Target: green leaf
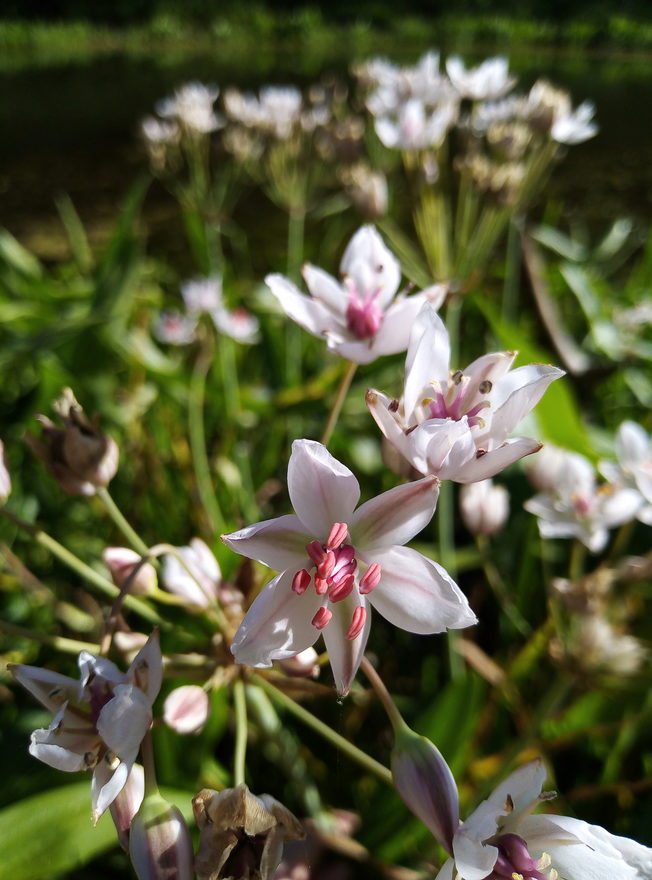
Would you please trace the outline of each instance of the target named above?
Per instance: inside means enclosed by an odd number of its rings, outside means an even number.
[[[87,236],[81,220],[71,199],[66,193],[55,199],[55,204],[69,241],[75,262],[81,273],[86,274],[92,267],[92,256]]]
[[[23,275],[33,278],[39,278],[42,274],[41,266],[38,260],[25,248],[6,230],[0,230],[0,260],[16,271]]]
[[[580,244],[574,241],[558,230],[550,226],[542,225],[530,231],[531,236],[542,245],[558,254],[560,256],[572,262],[579,262],[586,258],[586,249]]]

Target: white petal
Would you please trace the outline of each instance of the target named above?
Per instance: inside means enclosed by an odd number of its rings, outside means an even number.
[[[460,479],[460,475],[466,472],[467,466],[475,461],[476,451],[474,436],[466,417],[458,421],[451,419],[428,419],[411,432],[407,439],[409,452],[409,459],[416,467],[416,462],[425,461],[425,472],[436,475],[441,479]]]
[[[537,801],[547,774],[546,768],[541,760],[535,760],[519,768],[510,774],[490,795],[489,801],[504,809],[509,796],[514,804],[514,814],[519,814]]]
[[[409,632],[428,634],[443,632],[448,628],[464,628],[477,622],[465,596],[441,566],[411,548],[392,547],[359,555],[368,563],[378,562],[381,566],[381,578],[379,584],[368,596],[369,601],[376,610],[391,623]]]
[[[130,666],[127,674],[130,682],[136,684],[146,696],[150,706],[154,701],[160,690],[162,679],[162,656],[160,647],[159,630],[154,630],[145,644],[135,657]]]
[[[440,870],[436,876],[435,880],[453,880],[455,871],[455,863],[453,859],[448,859]]]
[[[537,404],[552,381],[565,375],[564,371],[550,365],[532,364],[517,369],[502,377],[495,385],[491,393],[491,402],[493,410],[490,425],[490,434],[493,442],[500,442],[508,436],[527,413]]]
[[[622,489],[606,495],[607,490],[605,486],[605,494],[597,494],[601,499],[600,511],[602,522],[606,528],[612,528],[634,519],[644,502],[642,495],[635,489]]]
[[[478,393],[479,385],[484,381],[489,381],[493,384],[497,383],[510,369],[516,356],[516,352],[510,351],[492,353],[482,356],[475,360],[464,369],[464,375],[470,377],[471,380],[464,395],[470,400],[474,394]]]
[[[498,856],[498,849],[490,845],[485,845],[482,841],[492,837],[496,832],[499,818],[504,815],[505,810],[488,800],[484,800],[460,827],[453,839],[453,852],[457,870],[465,880],[484,880],[492,871]]]
[[[403,545],[417,535],[431,520],[435,510],[439,493],[439,483],[434,477],[426,478],[396,487],[361,505],[353,516],[350,526],[351,538],[354,545],[369,550],[375,547],[386,547],[390,545]]]
[[[258,561],[277,571],[282,571],[303,566],[303,560],[307,558],[305,548],[314,536],[309,534],[301,520],[295,515],[287,515],[258,523],[222,537],[222,541],[237,553]]]
[[[406,359],[405,374],[404,406],[408,419],[416,407],[426,385],[434,380],[444,381],[448,379],[450,356],[450,343],[448,333],[445,326],[435,310],[430,304],[425,304],[418,315],[411,335]]]
[[[320,442],[305,440],[294,440],[288,468],[288,490],[293,507],[299,518],[315,539],[325,542],[333,523],[350,521],[360,496],[359,484],[352,472],[331,455]]]
[[[329,349],[343,358],[357,364],[365,364],[373,362],[382,352],[377,350],[374,339],[362,340],[343,340],[338,337],[327,335]]]
[[[406,435],[399,415],[390,409],[396,402],[381,392],[374,389],[368,389],[365,399],[368,409],[387,440],[407,459],[411,452],[409,439]],[[415,465],[422,473],[425,469],[425,459],[419,459],[419,465]]]
[[[448,477],[462,483],[474,482],[492,477],[525,456],[536,452],[542,447],[539,442],[530,438],[519,437],[507,440],[499,447],[469,461],[458,473],[455,477]]]
[[[373,349],[377,355],[386,355],[395,354],[406,350],[408,346],[412,329],[415,321],[420,310],[426,300],[423,294],[416,294],[395,300],[386,311],[379,329],[373,341]]]
[[[360,596],[355,589],[346,600],[329,605],[334,615],[322,632],[328,653],[337,691],[341,695],[346,695],[357,672],[367,644],[371,623],[371,611],[364,596]],[[353,640],[346,639],[345,635],[351,623],[354,610],[359,606],[366,608],[366,619],[361,633]]]
[[[37,729],[31,735],[29,753],[49,766],[65,772],[75,772],[87,769],[87,765],[84,756],[87,752],[92,752],[98,745],[97,737],[93,737],[90,733],[84,736],[74,735],[68,735],[63,731],[54,731],[52,727],[45,729]]]
[[[266,277],[265,282],[288,316],[306,330],[316,336],[322,337],[326,331],[334,327],[334,319],[328,309],[320,303],[303,294],[299,290],[292,282],[280,275],[274,274]]]
[[[136,685],[119,685],[114,688],[114,697],[102,707],[96,724],[98,732],[109,749],[124,760],[133,763],[136,757],[141,743],[152,722],[151,705],[144,693]]]
[[[50,670],[20,664],[14,665],[9,663],[8,668],[15,679],[25,688],[43,705],[53,713],[58,712],[64,702],[74,699],[78,696],[78,681]]]
[[[379,289],[378,303],[383,307],[389,303],[397,291],[400,282],[401,272],[399,263],[386,246],[376,229],[368,224],[357,231],[346,248],[340,266],[341,276],[351,276],[360,293],[371,293]]]
[[[82,649],[78,657],[78,664],[80,671],[79,694],[79,700],[83,702],[88,702],[91,697],[84,692],[91,677],[104,679],[104,680],[113,684],[123,683],[127,680],[127,676],[123,673],[110,661],[105,658],[96,656]]]
[[[610,858],[592,850],[587,846],[578,844],[551,848],[548,852],[560,877],[570,880],[647,880],[644,875],[639,875],[636,869],[626,864],[623,860]]]
[[[650,456],[650,438],[644,429],[638,424],[632,421],[625,421],[620,425],[616,439],[616,449],[619,461],[626,467],[630,467],[643,461]]]
[[[91,800],[93,821],[97,822],[101,816],[117,797],[125,786],[130,772],[132,762],[121,761],[115,769],[111,770],[103,760],[96,767],[94,771],[91,786]]]
[[[292,590],[293,571],[282,573],[267,584],[258,596],[247,613],[235,636],[231,649],[237,663],[257,667],[269,667],[274,659],[280,660],[289,658],[313,645],[319,634],[311,622],[323,599],[311,587],[301,596],[297,596]]]
[[[334,278],[324,271],[307,263],[302,269],[302,274],[310,293],[314,299],[322,302],[326,307],[343,321],[346,313],[348,302],[347,294]]]

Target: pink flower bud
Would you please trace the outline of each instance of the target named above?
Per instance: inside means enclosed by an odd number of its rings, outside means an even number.
[[[495,485],[490,479],[462,485],[460,495],[460,512],[465,525],[472,534],[488,536],[494,534],[503,528],[509,515],[509,494],[503,486]]]
[[[132,822],[129,838],[129,851],[132,864],[139,880],[194,880],[192,840],[186,823],[179,809],[166,801],[157,792],[146,797]]]
[[[429,829],[435,837],[448,852],[452,854],[452,841],[459,824],[459,803],[457,787],[451,771],[438,749],[427,739],[417,734],[405,725],[397,731],[391,759],[392,775],[396,790],[408,807]]]
[[[180,734],[198,733],[203,727],[208,717],[209,711],[209,699],[207,693],[200,687],[196,685],[189,685],[176,688],[165,698],[163,713],[163,720],[171,728]]]
[[[117,830],[120,844],[125,851],[129,852],[129,832],[132,821],[141,806],[144,795],[144,773],[142,765],[134,764],[131,769],[126,784],[109,807],[111,815]]]
[[[102,558],[104,563],[108,569],[115,585],[122,589],[141,559],[140,554],[128,548],[118,547],[108,547],[103,551]],[[138,569],[129,584],[128,592],[133,595],[144,595],[156,588],[157,584],[157,575],[153,566],[149,563],[143,563]]]

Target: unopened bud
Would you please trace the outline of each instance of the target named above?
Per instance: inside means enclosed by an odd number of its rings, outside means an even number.
[[[309,677],[316,678],[319,674],[319,670],[318,655],[314,648],[310,647],[290,658],[278,662],[279,666],[285,674],[291,677]]]
[[[186,823],[179,809],[169,803],[157,792],[146,797],[132,822],[129,837],[129,851],[132,864],[139,880],[193,880],[193,853],[191,836]]]
[[[7,467],[4,446],[4,445],[0,439],[0,504],[3,504],[7,499],[11,491],[11,481],[9,472]]]
[[[119,454],[118,447],[112,439],[99,431],[97,416],[90,421],[68,387],[53,407],[64,426],[60,427],[44,416],[38,416],[43,428],[41,438],[28,434],[26,441],[34,453],[43,461],[63,490],[71,494],[94,495],[97,489],[107,486],[117,471]]]
[[[163,717],[165,724],[180,734],[187,734],[198,733],[203,727],[208,717],[209,711],[209,699],[207,693],[200,687],[196,685],[180,686],[169,693],[164,702]]]
[[[129,835],[130,827],[134,817],[140,808],[144,797],[144,773],[142,765],[133,764],[126,783],[120,792],[110,805],[109,809],[117,831],[120,844],[125,851],[129,852]]]
[[[493,484],[491,479],[463,485],[460,494],[460,511],[464,523],[472,534],[490,536],[501,530],[505,524],[509,515],[509,494],[505,487]]]
[[[398,728],[391,758],[392,775],[395,788],[407,806],[428,828],[444,848],[451,854],[453,837],[459,825],[459,801],[457,787],[451,771],[438,749],[426,738],[417,734],[405,725]]]
[[[303,827],[290,811],[269,795],[254,796],[243,783],[234,788],[218,792],[208,789],[202,790],[193,800],[193,808],[200,835],[200,843],[195,862],[195,869],[199,880],[222,880],[247,877],[271,880],[281,859],[284,841],[302,839],[305,835]]]
[[[108,547],[103,551],[102,558],[104,563],[109,570],[114,584],[122,589],[127,581],[131,577],[128,587],[128,592],[133,595],[144,595],[156,588],[157,584],[157,575],[153,566],[149,563],[142,563],[132,578],[132,573],[141,560],[140,554],[128,548],[116,547]]]

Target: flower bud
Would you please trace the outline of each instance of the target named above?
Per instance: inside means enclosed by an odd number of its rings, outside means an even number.
[[[0,439],[0,504],[3,504],[7,499],[11,491],[11,480],[7,466],[4,448],[4,445]]]
[[[292,677],[317,678],[319,674],[319,670],[318,655],[314,648],[310,647],[292,657],[279,661],[278,665],[287,676]]]
[[[89,420],[70,389],[65,388],[60,399],[52,405],[63,424],[60,428],[45,416],[37,417],[44,429],[40,438],[27,434],[26,441],[34,453],[43,461],[63,490],[71,494],[94,495],[97,489],[107,486],[117,471],[119,452],[116,443],[98,430],[98,417]]]
[[[163,719],[165,724],[180,734],[187,734],[198,733],[203,727],[208,717],[209,711],[209,699],[207,693],[200,687],[196,685],[187,685],[175,689],[169,693],[164,702]]]
[[[463,522],[472,534],[489,536],[494,534],[502,529],[509,515],[509,494],[504,486],[494,485],[490,479],[463,485],[460,492],[460,510]]]
[[[129,852],[129,835],[130,827],[134,817],[140,808],[144,797],[144,771],[141,765],[133,764],[125,785],[115,799],[110,805],[109,809],[117,831],[120,844],[125,851]]]
[[[459,824],[459,803],[457,787],[451,771],[438,749],[427,739],[417,734],[405,725],[398,728],[391,758],[392,775],[395,788],[407,806],[428,828],[446,850],[452,854],[452,841]]]
[[[193,800],[193,808],[200,835],[200,843],[195,862],[195,869],[199,880],[222,880],[247,877],[271,880],[281,860],[284,841],[302,839],[305,835],[304,829],[294,815],[270,795],[253,796],[245,785],[241,784],[234,788],[218,792],[208,789],[202,790]]]
[[[157,792],[146,797],[132,822],[129,837],[129,851],[132,864],[139,880],[193,880],[193,853],[191,836],[186,823],[178,808],[170,804]]]
[[[140,554],[128,548],[116,547],[108,547],[103,551],[102,558],[104,563],[109,570],[113,581],[116,586],[122,589],[141,559]],[[157,575],[153,566],[149,563],[143,563],[138,569],[129,584],[128,592],[133,595],[144,595],[157,587]]]

